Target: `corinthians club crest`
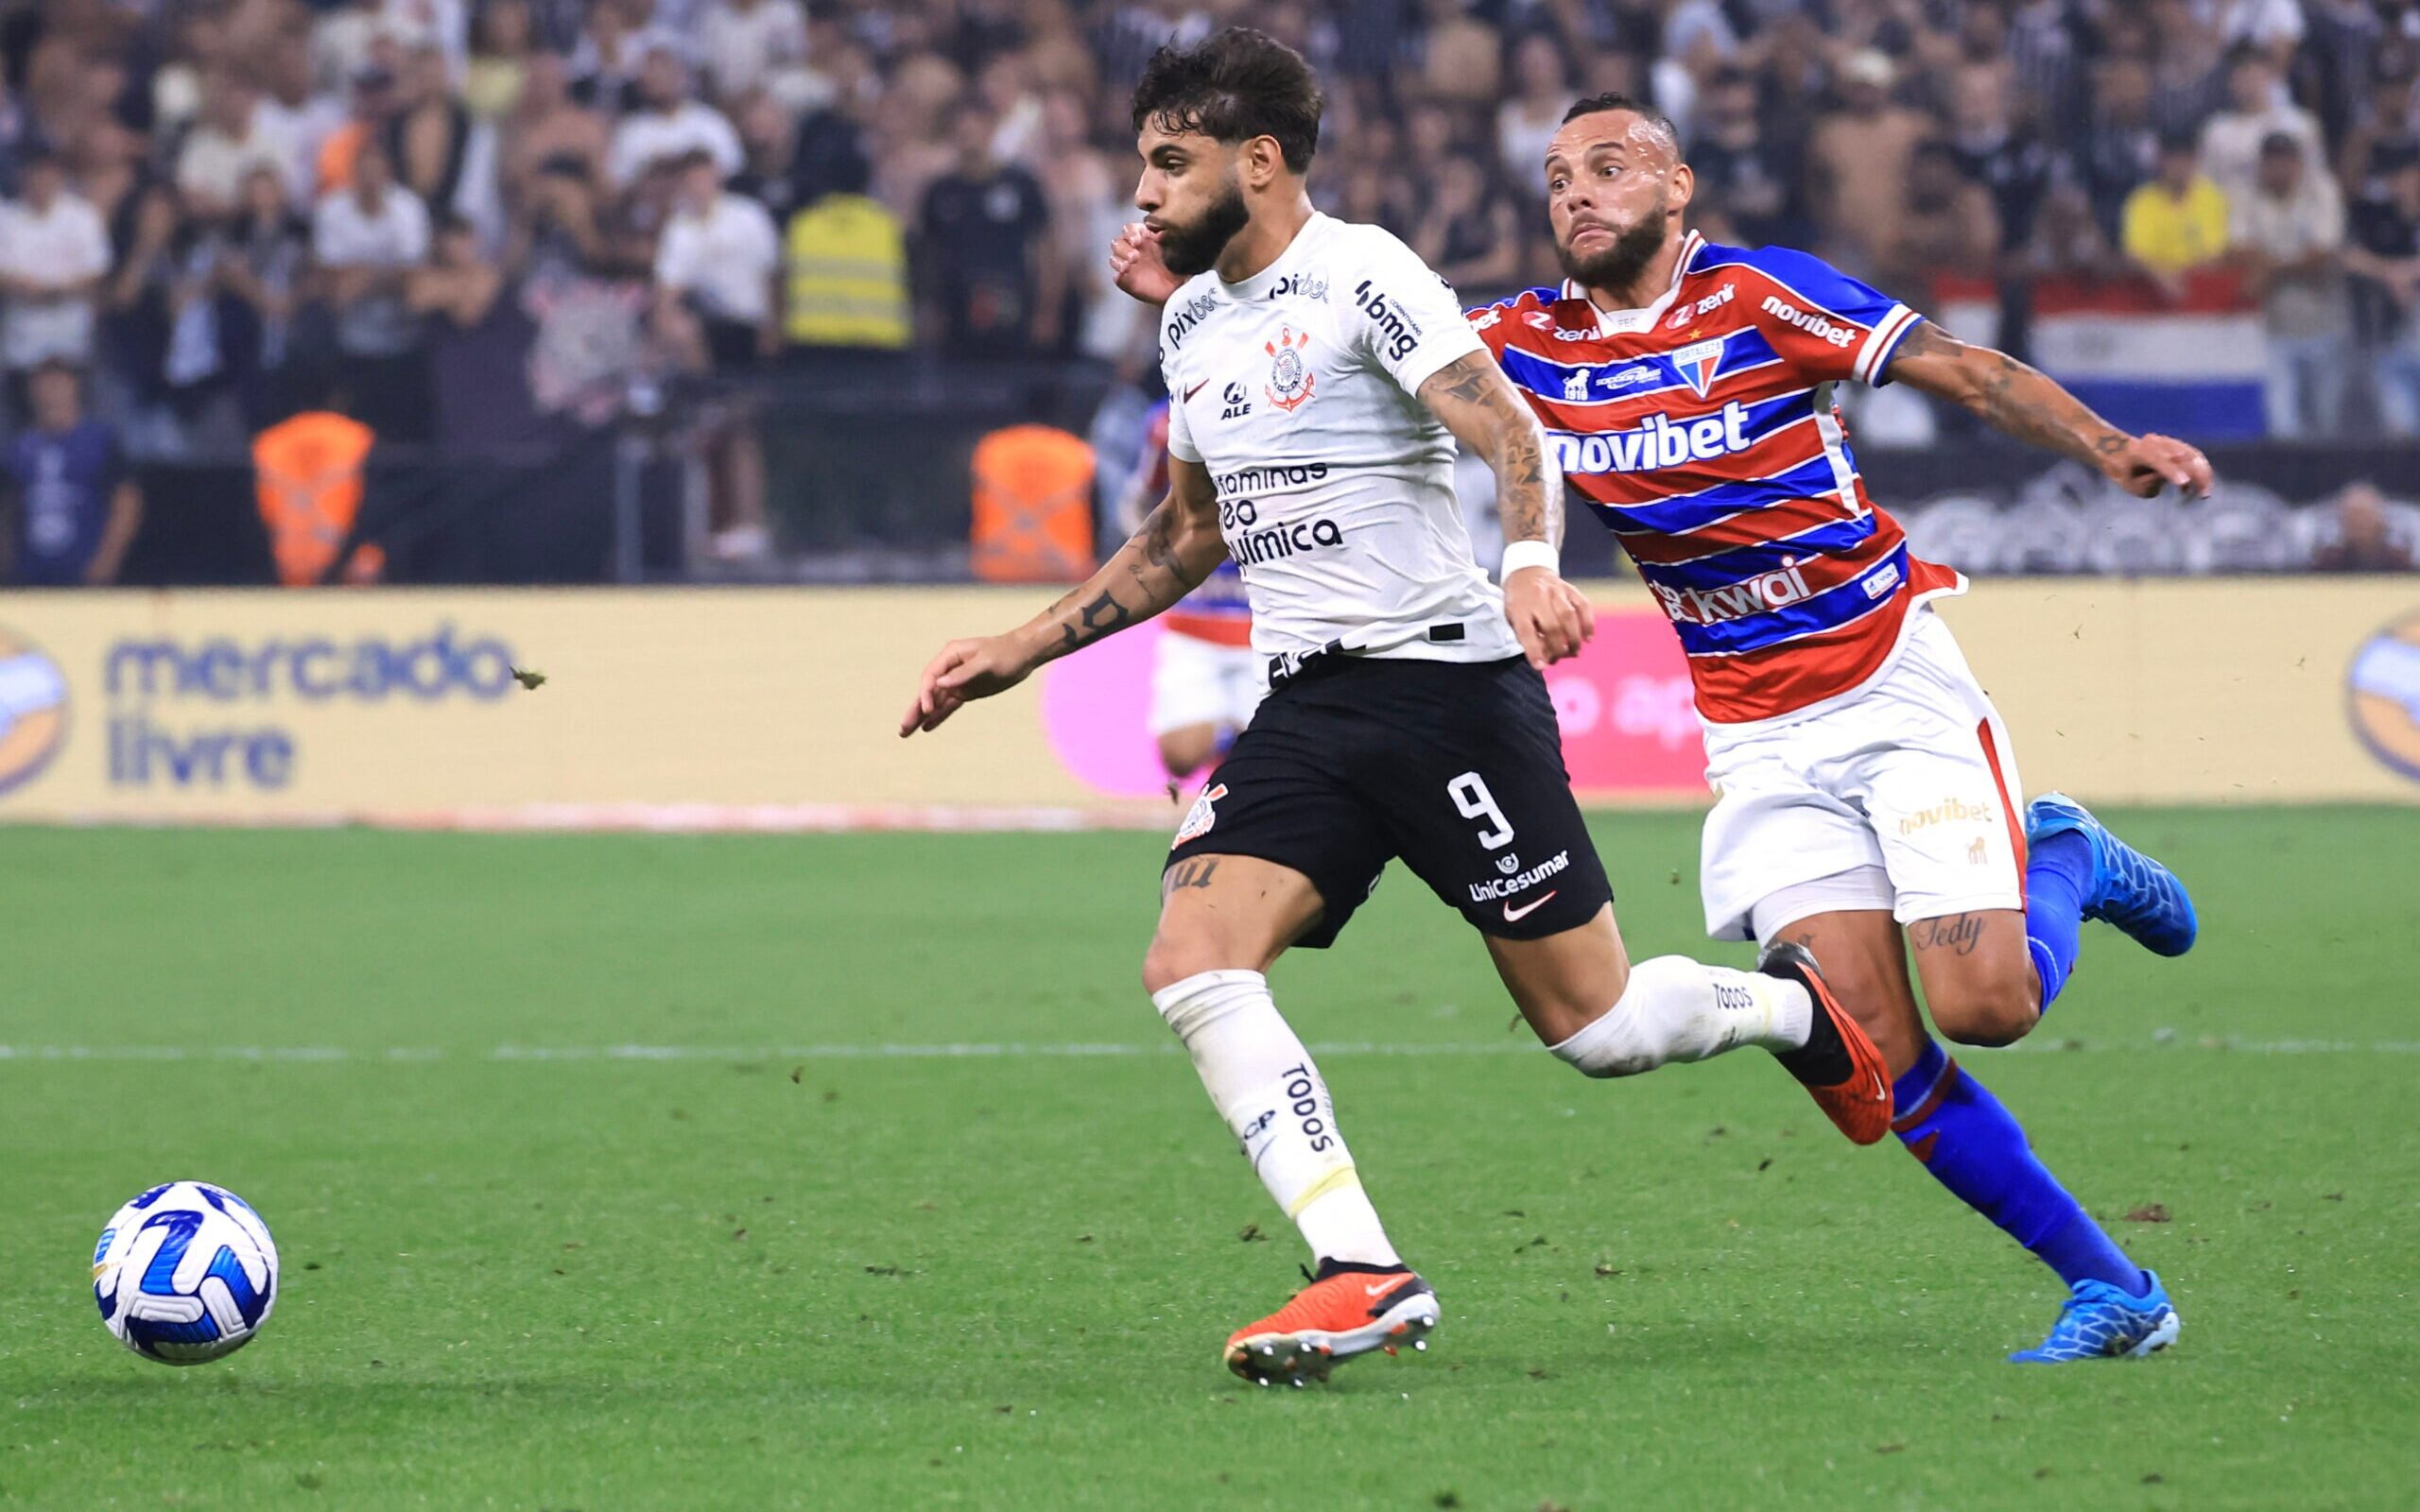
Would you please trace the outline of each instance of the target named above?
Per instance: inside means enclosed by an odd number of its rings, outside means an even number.
[[[1271,366],[1266,390],[1269,401],[1281,410],[1290,413],[1312,397],[1314,378],[1302,354],[1309,340],[1307,333],[1295,333],[1289,325],[1281,328],[1281,335],[1275,341],[1265,343],[1265,350],[1270,354]]]

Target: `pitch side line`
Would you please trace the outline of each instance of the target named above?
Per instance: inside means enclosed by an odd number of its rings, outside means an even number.
[[[0,1062],[75,1062],[437,1063],[656,1062],[671,1063],[892,1059],[1158,1057],[1182,1054],[1177,1043],[1067,1042],[1053,1043],[968,1042],[780,1046],[590,1045],[558,1046],[504,1045],[477,1051],[406,1046],[361,1048],[332,1046],[69,1046],[0,1044]],[[2250,1055],[2420,1055],[2420,1040],[2372,1041],[2286,1040],[2266,1041],[2218,1040],[2134,1042],[2088,1041],[2023,1042],[2001,1053],[1961,1049],[1961,1055],[2015,1053],[2045,1055],[2086,1053],[2166,1054],[2183,1050]],[[1523,1040],[1490,1044],[1444,1043],[1318,1042],[1306,1047],[1320,1057],[1480,1057],[1538,1054],[1539,1047]]]

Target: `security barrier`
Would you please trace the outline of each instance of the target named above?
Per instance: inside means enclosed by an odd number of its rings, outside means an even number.
[[[931,734],[902,742],[895,730],[924,661],[943,639],[1012,625],[1046,596],[1031,589],[231,592],[0,594],[0,819],[790,828],[887,824],[1170,823],[1175,818],[1142,727],[1153,627],[1108,640]],[[2014,730],[2025,782],[2111,801],[2209,803],[2420,799],[2420,580],[1992,581],[1942,608]],[[1635,588],[1599,587],[1600,636],[1586,657],[1549,673],[1575,782],[1591,802],[1702,803],[1701,750],[1673,640]]]

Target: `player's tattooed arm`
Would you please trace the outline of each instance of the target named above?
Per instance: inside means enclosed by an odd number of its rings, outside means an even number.
[[[1915,323],[1890,361],[1890,377],[1966,409],[2002,432],[2090,466],[2139,496],[2150,497],[2170,483],[2193,497],[2208,494],[2214,478],[2206,456],[2188,444],[2158,435],[2134,436],[2111,424],[2048,376],[2000,351],[1958,341],[1928,319]]]
[[[1171,490],[1133,535],[1088,579],[1025,625],[1006,634],[950,642],[925,668],[916,698],[902,717],[901,737],[935,729],[965,702],[993,696],[1016,685],[1042,664],[1167,610],[1207,576],[1228,554],[1219,528],[1216,488],[1202,465],[1170,456]]]
[[[1451,362],[1421,384],[1417,395],[1465,448],[1487,461],[1496,479],[1498,511],[1506,543],[1533,542],[1559,549],[1564,535],[1563,477],[1549,452],[1542,423],[1490,353],[1482,349]],[[1593,635],[1593,611],[1584,597],[1547,564],[1551,555],[1520,567],[1509,561],[1504,582],[1505,614],[1531,664],[1539,668],[1575,654]]]
[[[1219,528],[1216,489],[1203,466],[1170,456],[1170,491],[1104,566],[1018,633],[1033,652],[1035,664],[1068,653],[1171,607],[1203,580],[1228,554]]]
[[[1545,432],[1536,417],[1489,352],[1480,350],[1446,365],[1422,384],[1417,395],[1466,449],[1488,462],[1497,480],[1497,504],[1506,541],[1539,541],[1558,547],[1563,540],[1562,477],[1547,450]]]

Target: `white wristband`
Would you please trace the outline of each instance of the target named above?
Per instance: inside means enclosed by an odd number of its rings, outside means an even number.
[[[1509,541],[1504,548],[1499,570],[1499,581],[1508,580],[1515,572],[1534,567],[1541,567],[1559,576],[1559,554],[1557,548],[1548,541],[1531,540]]]

